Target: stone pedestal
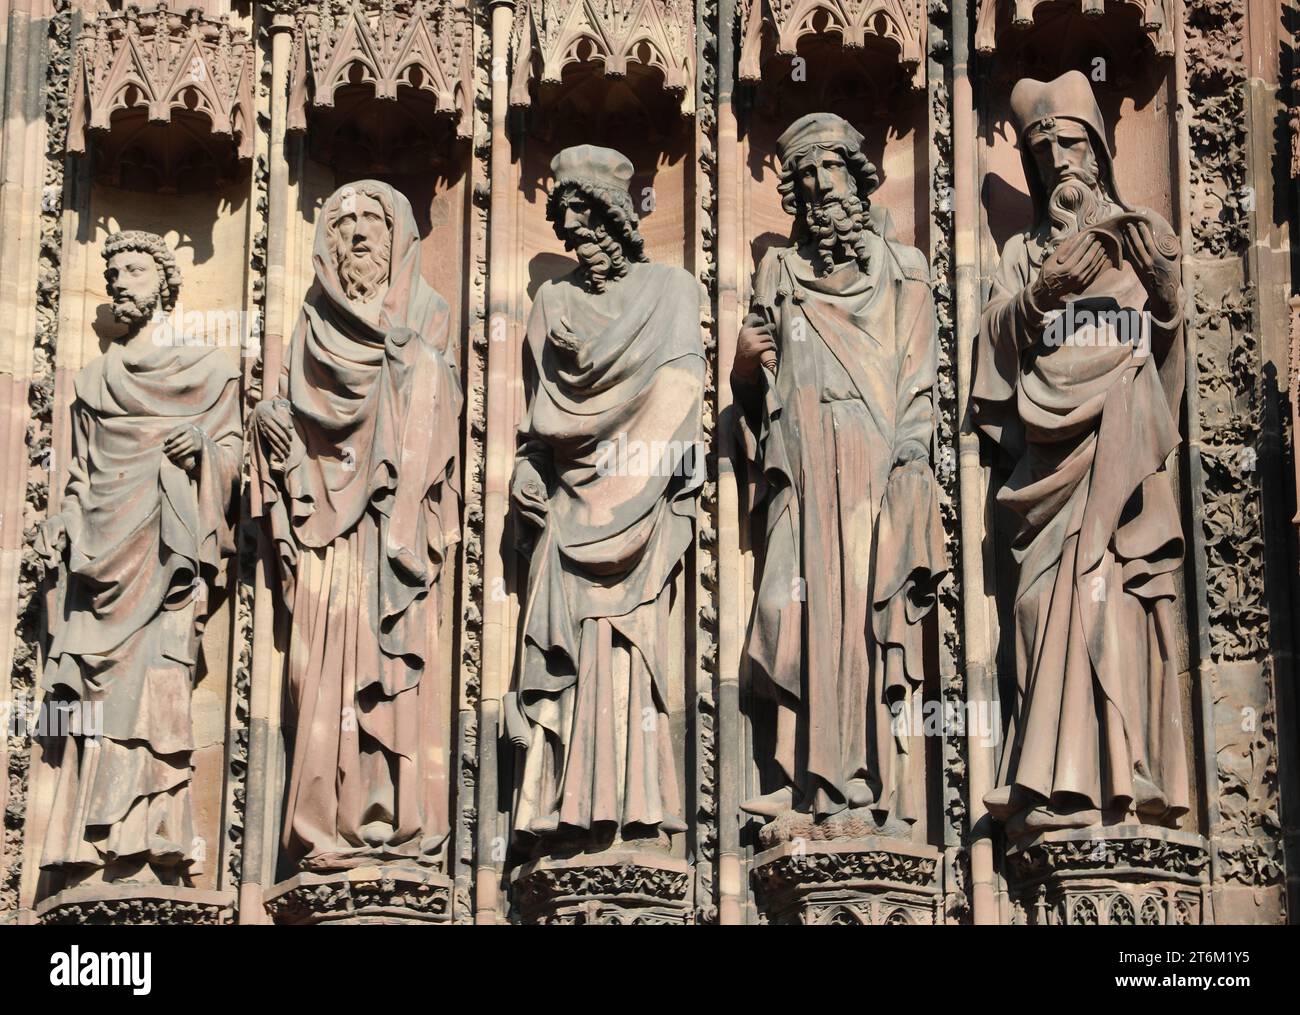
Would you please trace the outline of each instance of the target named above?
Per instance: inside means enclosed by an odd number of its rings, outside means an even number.
[[[757,855],[752,862],[751,877],[759,910],[766,922],[776,924],[870,925],[891,924],[933,924],[938,922],[942,896],[940,853],[936,848],[889,837],[868,836],[854,839],[815,841],[792,839]]]
[[[642,925],[680,925],[692,922],[692,867],[686,860],[648,850],[608,850],[600,853],[534,860],[521,867],[513,879],[515,905],[525,923],[539,924]]]
[[[123,884],[110,884],[64,890],[39,903],[35,911],[38,922],[50,925],[222,925],[233,922],[235,896],[234,892],[203,890],[182,887]]]
[[[1035,925],[1145,925],[1212,923],[1209,912],[1209,856],[1206,841],[1197,835],[1154,826],[1128,825],[1112,827],[1054,831],[1007,846],[1006,871],[1015,923]]]
[[[451,879],[435,869],[411,865],[369,865],[343,871],[323,873],[303,872],[275,886],[266,896],[266,908],[275,923],[291,925],[338,924],[433,924],[450,922],[451,908]]]

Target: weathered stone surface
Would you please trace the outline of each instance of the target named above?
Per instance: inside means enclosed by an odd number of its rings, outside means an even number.
[[[1300,159],[1294,6],[1254,0],[696,0],[313,0],[309,2],[0,0],[0,476],[0,714],[24,717],[0,737],[0,923],[1211,924],[1287,922],[1296,913],[1300,741],[1294,646],[1298,294],[1293,255]],[[117,477],[117,462],[85,453],[84,377],[123,337],[100,281],[102,242],[130,231],[162,236],[187,284],[167,326],[194,344],[140,348],[138,362],[194,361],[233,389],[224,463],[243,486],[197,557],[216,580],[203,607],[177,593],[144,620],[178,628],[170,696],[86,684],[122,721],[170,723],[189,742],[163,755],[139,737],[42,736],[84,662],[139,676],[130,637],[97,652],[44,555],[74,567],[77,470]],[[1145,364],[1097,373],[1097,350],[1046,348],[1017,294],[1071,274],[1050,257],[1084,232],[1098,296],[1159,319]],[[635,442],[686,438],[703,448],[689,483],[640,474]],[[123,467],[136,493],[106,497],[109,529],[164,496]],[[1098,164],[1098,187],[1052,185],[1085,142]],[[136,802],[104,822],[84,757],[116,773],[97,799]],[[149,554],[115,579],[128,598],[155,573]],[[919,406],[910,450],[891,438],[903,405]],[[349,193],[384,229],[341,227]],[[399,268],[363,248],[386,231],[398,234]],[[158,455],[149,423],[114,453]],[[881,289],[918,318],[873,314]],[[202,467],[168,495],[205,495]],[[157,377],[198,398],[188,371]],[[606,438],[615,475],[595,468]]]

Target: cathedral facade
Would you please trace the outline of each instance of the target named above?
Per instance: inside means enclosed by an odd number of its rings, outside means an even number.
[[[1300,219],[1300,7],[1267,0],[329,0],[317,2],[2,0],[0,172],[0,664],[1,760],[0,924],[1275,924],[1295,921],[1300,850],[1300,703],[1297,699],[1300,273],[1288,236]]]

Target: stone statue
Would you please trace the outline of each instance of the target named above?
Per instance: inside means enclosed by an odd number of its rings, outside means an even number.
[[[445,561],[459,537],[459,421],[463,402],[447,303],[420,275],[420,239],[408,199],[387,184],[366,180],[341,188],[325,202],[314,242],[314,277],[279,380],[279,397],[259,403],[252,414],[264,514],[279,562],[284,601],[291,615],[286,726],[292,731],[283,845],[304,869],[327,871],[390,858],[437,863],[448,829],[447,726],[451,680],[440,662],[440,581]]]
[[[1011,550],[1019,571],[1012,609],[1018,699],[997,785],[984,801],[1012,838],[1042,830],[1137,818],[1152,823],[1172,823],[1189,808],[1189,786],[1176,656],[1175,601],[1183,541],[1174,487],[1165,463],[1180,441],[1178,419],[1184,376],[1180,247],[1168,224],[1155,212],[1129,207],[1119,195],[1100,113],[1085,75],[1072,71],[1049,83],[1022,79],[1010,100],[1035,214],[1033,228],[1011,239],[1004,250],[978,337],[972,399],[975,422],[1014,465],[996,500],[1017,519]]]
[[[696,499],[704,471],[701,425],[705,364],[700,330],[701,290],[693,276],[679,268],[647,263],[628,186],[634,168],[618,151],[584,145],[563,150],[551,163],[555,183],[547,205],[548,219],[580,263],[571,274],[541,286],[528,321],[524,362],[528,412],[520,433],[511,497],[521,529],[533,533],[516,687],[505,702],[509,735],[523,750],[514,821],[523,840],[555,834],[600,842],[658,840],[685,829],[680,780],[670,734],[669,705],[681,695],[686,648],[682,582],[683,561],[693,541]]]
[[[242,446],[238,369],[221,350],[175,338],[160,322],[174,308],[182,281],[175,257],[161,236],[132,230],[111,234],[102,251],[114,319],[127,331],[76,376],[69,480],[57,514],[43,522],[36,547],[59,578],[49,654],[42,682],[48,700],[62,706],[65,735],[53,743],[45,756],[59,772],[41,866],[63,872],[66,884],[125,881],[185,886],[200,869],[205,850],[195,836],[191,795],[193,732],[190,708],[204,626],[213,594],[224,583],[223,558],[235,551],[230,511],[238,483]]]
[[[802,116],[778,138],[783,206],[796,219],[790,245],[767,250],[755,275],[750,313],[742,326],[731,379],[739,413],[740,445],[749,466],[749,496],[759,571],[747,648],[758,689],[775,699],[775,741],[759,747],[772,753],[783,778],[775,790],[742,805],[748,813],[770,818],[763,840],[780,840],[813,823],[824,838],[879,833],[907,836],[923,802],[910,791],[908,729],[923,671],[923,623],[946,569],[931,456],[937,354],[935,313],[924,256],[895,238],[887,215],[874,213],[867,197],[879,183],[875,168],[861,151],[862,135],[839,116],[824,113]]]

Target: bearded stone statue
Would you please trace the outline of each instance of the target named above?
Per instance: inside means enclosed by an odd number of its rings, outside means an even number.
[[[102,249],[113,316],[126,332],[78,374],[72,410],[72,451],[68,483],[57,514],[43,522],[35,546],[60,577],[43,686],[65,733],[44,754],[58,775],[41,866],[63,873],[65,888],[97,881],[187,885],[200,870],[205,850],[195,836],[191,787],[195,743],[190,702],[211,598],[224,583],[223,559],[235,551],[230,512],[237,487],[242,446],[238,370],[221,350],[176,336],[163,322],[175,305],[182,281],[174,256],[161,236],[131,230],[110,235]]]
[[[795,218],[791,243],[767,251],[756,272],[749,315],[740,334],[731,380],[739,413],[739,439],[747,467],[757,570],[755,598],[747,646],[757,691],[774,705],[774,728],[755,736],[758,749],[780,774],[776,787],[743,805],[744,811],[770,819],[760,836],[769,845],[797,835],[836,838],[880,833],[906,837],[925,802],[916,798],[913,749],[908,735],[923,676],[924,623],[946,570],[936,484],[930,467],[937,354],[935,313],[924,255],[895,239],[887,216],[872,210],[868,196],[878,184],[877,172],[861,150],[863,136],[839,116],[819,113],[796,120],[778,139],[783,206]]]
[[[420,275],[420,239],[408,199],[387,184],[366,180],[339,189],[323,206],[314,249],[315,281],[307,296],[279,381],[279,397],[260,402],[253,413],[257,475],[262,487],[262,510],[278,561],[283,600],[290,613],[286,728],[292,732],[283,843],[288,856],[306,870],[330,871],[388,859],[437,864],[448,831],[447,742],[451,679],[440,664],[440,579],[459,535],[459,421],[463,401],[447,304]]]
[[[1011,94],[1011,108],[1036,215],[1032,227],[1006,244],[978,336],[972,399],[975,422],[1013,467],[996,500],[1016,520],[1011,550],[1019,573],[1011,610],[1017,695],[997,787],[984,799],[991,815],[1006,822],[1011,839],[1045,830],[1133,820],[1174,825],[1190,804],[1176,649],[1175,603],[1184,541],[1168,458],[1180,443],[1178,416],[1185,375],[1179,243],[1160,214],[1126,205],[1118,192],[1102,119],[1086,76],[1071,71],[1051,82],[1021,80]]]
[[[700,428],[705,366],[700,329],[701,287],[684,269],[648,263],[628,187],[633,165],[617,151],[585,145],[563,150],[553,161],[554,184],[546,211],[558,235],[579,260],[573,273],[541,286],[528,321],[524,368],[528,410],[521,429],[511,496],[517,519],[531,546],[517,683],[504,705],[510,736],[522,750],[514,822],[518,837],[543,851],[559,838],[599,847],[627,841],[666,843],[668,835],[685,830],[680,771],[670,731],[670,705],[681,700],[686,643],[682,564],[693,541],[696,501],[704,470]]]

